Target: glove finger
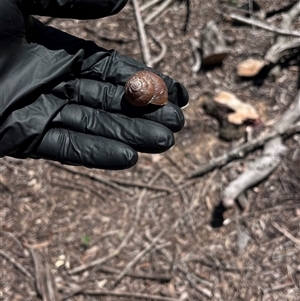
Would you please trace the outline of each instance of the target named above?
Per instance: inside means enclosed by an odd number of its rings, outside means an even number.
[[[102,52],[96,53],[83,61],[81,76],[82,77],[93,79],[100,81],[109,82],[115,85],[119,85],[123,86],[131,75],[140,70],[149,70],[161,76],[165,82],[168,89],[168,97],[170,102],[180,107],[187,105],[189,98],[188,93],[184,86],[174,79],[167,76],[154,69],[148,67],[144,64],[129,57],[123,56],[116,51],[108,51],[105,57],[103,54],[103,49]]]
[[[122,115],[109,113],[101,110],[97,110],[90,108],[73,104],[71,104],[64,107],[60,113],[56,117],[53,121],[53,126],[67,128],[70,130],[87,134],[105,137],[111,139],[125,143],[137,151],[151,153],[160,153],[166,151],[174,145],[174,137],[172,132],[164,126],[158,123],[138,118],[134,119]]]
[[[107,112],[118,113],[131,117],[138,118],[142,118],[160,123],[170,129],[171,131],[176,132],[180,131],[184,125],[184,116],[182,110],[177,106],[169,102],[167,105],[161,107],[159,106],[149,105],[145,107],[135,107],[128,103],[124,96],[124,87],[119,85],[114,85],[110,83],[97,81],[88,79],[76,79],[68,82],[64,82],[60,84],[52,90],[53,94],[62,99],[68,99],[70,103],[77,103],[82,105],[107,111]]]
[[[35,153],[30,156],[34,158],[42,158],[55,161],[59,161],[63,164],[84,166],[89,168],[93,168],[117,170],[132,167],[138,161],[138,154],[129,146],[120,142],[102,137],[94,136],[75,132],[59,128],[53,128],[48,131],[43,138]]]

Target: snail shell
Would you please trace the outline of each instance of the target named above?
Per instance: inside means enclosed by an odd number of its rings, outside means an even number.
[[[125,85],[125,96],[129,103],[135,106],[145,106],[149,104],[160,105],[165,105],[168,101],[168,91],[163,79],[159,76],[149,71],[140,71],[132,75],[128,80]]]

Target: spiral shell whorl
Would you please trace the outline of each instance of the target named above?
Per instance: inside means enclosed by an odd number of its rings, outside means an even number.
[[[125,86],[125,95],[128,102],[135,106],[145,106],[150,103],[156,105],[163,105],[167,103],[168,99],[168,95],[167,88],[162,78],[155,74],[151,72],[144,70],[145,71],[140,71],[132,75],[128,80]]]

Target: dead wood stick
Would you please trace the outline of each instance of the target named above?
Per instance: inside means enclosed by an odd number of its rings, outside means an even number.
[[[156,10],[155,10],[151,13],[145,18],[145,24],[148,24],[163,13],[174,1],[175,0],[166,0],[159,6],[158,6]]]
[[[258,138],[244,144],[213,160],[197,169],[193,172],[188,175],[188,178],[200,177],[216,168],[219,168],[225,165],[229,162],[235,159],[242,158],[248,153],[256,149],[261,147],[269,140],[279,135],[284,135],[289,136],[300,132],[300,125],[294,125],[289,128],[278,131],[271,131],[270,133]]]
[[[137,255],[132,261],[130,261],[118,276],[113,286],[116,287],[132,267],[140,261],[145,255],[151,251],[159,240],[165,235],[168,230],[168,228],[165,228],[157,235],[149,245],[138,254]]]
[[[163,282],[167,282],[171,280],[172,276],[173,275],[167,274],[150,274],[135,272],[130,272],[128,271],[125,275],[134,278],[145,279],[159,281]],[[100,271],[106,273],[115,274],[119,274],[122,272],[119,270],[105,265],[101,265],[98,269]]]
[[[75,292],[70,294],[68,297],[64,298],[64,300],[70,298],[75,295],[81,294],[88,295],[101,296],[105,296],[124,297],[140,299],[148,300],[161,301],[178,301],[178,299],[177,299],[155,295],[143,294],[139,293],[119,292],[115,291],[99,290],[95,290],[79,289],[81,290],[76,290]]]
[[[265,145],[262,156],[258,158],[254,161],[248,164],[247,169],[234,180],[230,182],[228,186],[224,190],[222,200],[223,204],[226,208],[233,207],[235,199],[239,197],[241,193],[242,193],[249,188],[259,183],[272,173],[279,165],[283,157],[286,153],[287,149],[282,143],[281,137],[276,137],[267,141]]]
[[[73,191],[77,191],[85,193],[89,193],[91,192],[93,194],[102,201],[104,201],[104,198],[102,194],[98,192],[99,191],[95,189],[88,185],[82,185],[76,181],[69,184],[62,178],[57,177],[53,178],[51,183],[55,185],[59,186],[64,189],[68,189]]]
[[[281,57],[285,55],[286,51],[292,49],[299,48],[299,39],[295,40],[289,41],[288,37],[284,36],[278,36],[276,39],[276,43],[271,46],[267,52],[265,56],[265,60],[270,62],[273,63],[277,63],[281,58]],[[300,1],[298,1],[287,13],[283,14],[283,17],[280,26],[280,28],[285,29],[289,29],[293,20],[300,14]]]
[[[298,247],[300,247],[300,240],[296,238],[285,229],[278,225],[277,223],[273,222],[272,225],[281,233],[287,238],[291,241]]]
[[[0,255],[5,258],[10,262],[25,275],[32,280],[34,279],[32,275],[20,264],[12,257],[2,250],[0,248]]]
[[[283,56],[289,53],[291,49],[295,49],[300,48],[300,39],[292,39],[294,40],[283,42],[285,43],[277,43],[271,46],[264,57],[266,61],[267,61],[274,64],[278,62]]]
[[[161,37],[156,36],[153,34],[151,34],[151,38],[155,41],[156,45],[157,43],[161,49],[160,53],[155,57],[151,59],[151,65],[154,67],[164,58],[167,52],[167,47],[165,43],[163,41]]]
[[[150,8],[160,2],[162,1],[160,0],[151,0],[153,1],[148,1],[143,5],[140,6],[140,10],[141,12]]]
[[[245,171],[234,180],[230,182],[228,186],[224,190],[222,200],[224,206],[228,208],[234,205],[234,201],[247,189],[255,185],[263,180],[273,172],[279,165],[287,150],[286,146],[282,142],[282,138],[279,136],[275,136],[264,144],[263,155],[250,163],[248,165]],[[275,124],[273,130],[276,132],[281,132],[290,128],[300,117],[300,89],[294,100],[289,107],[283,114]]]
[[[60,301],[57,290],[55,282],[49,266],[47,262],[45,265],[42,262],[40,255],[32,248],[30,248],[30,251],[34,262],[35,272],[35,277],[36,287],[38,294],[42,297],[43,301]]]
[[[97,175],[92,172],[87,172],[76,170],[71,167],[63,165],[62,164],[50,161],[47,161],[47,163],[51,165],[61,169],[69,172],[73,174],[82,176],[98,182],[104,184],[117,190],[120,191],[124,192],[130,195],[133,195],[133,192],[125,188],[118,185],[109,179],[103,176]]]
[[[168,193],[172,193],[174,191],[173,190],[167,187],[163,187],[158,185],[152,185],[144,183],[138,182],[128,181],[123,179],[119,179],[105,176],[95,175],[95,174],[91,172],[87,172],[76,170],[73,168],[68,166],[62,165],[58,163],[50,161],[46,163],[54,166],[64,170],[73,174],[82,176],[106,185],[111,187],[119,191],[121,191],[131,195],[133,194],[133,192],[125,188],[118,185],[117,184],[128,186],[143,188],[145,188],[153,190],[164,191]],[[106,186],[105,189],[107,189],[109,193],[113,194],[113,191],[108,189]],[[63,185],[67,185],[65,184],[60,184]],[[78,190],[80,190],[79,187]]]
[[[192,72],[194,72],[194,73],[199,71],[201,67],[202,63],[202,59],[199,51],[200,47],[201,47],[199,42],[193,38],[190,39],[191,49],[192,50],[194,57],[194,63],[192,67],[191,68]]]
[[[6,235],[7,236],[11,238],[15,241],[19,248],[21,250],[23,254],[25,253],[24,248],[21,242],[20,241],[13,233],[1,230],[0,229],[0,234]]]
[[[149,49],[147,37],[143,21],[141,15],[140,8],[137,0],[132,0],[134,8],[135,15],[138,28],[139,35],[140,37],[141,49],[144,61],[144,63],[150,67],[152,67],[151,62],[151,56],[150,49]]]
[[[89,263],[85,264],[83,264],[70,270],[69,269],[69,274],[72,275],[84,271],[88,269],[104,263],[118,255],[121,251],[128,243],[133,236],[135,232],[137,226],[140,220],[141,210],[142,204],[147,192],[147,188],[144,188],[140,194],[138,199],[137,201],[135,218],[129,231],[120,244],[111,254],[95,260]],[[148,184],[153,185],[155,182],[160,176],[162,172],[160,170],[151,180]]]
[[[291,30],[278,28],[258,20],[246,18],[233,13],[232,12],[229,16],[231,19],[244,23],[244,24],[253,25],[255,26],[271,32],[277,33],[278,34],[291,36],[300,37],[300,32],[298,31],[293,31]]]

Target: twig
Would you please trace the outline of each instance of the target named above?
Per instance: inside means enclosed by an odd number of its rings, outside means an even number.
[[[0,233],[12,238],[16,243],[24,255],[24,248],[20,241],[15,235],[10,232],[5,232],[7,231],[0,230]]]
[[[297,204],[281,206],[277,206],[261,210],[262,211],[255,211],[244,213],[241,215],[237,215],[237,214],[232,217],[228,218],[225,221],[224,219],[223,225],[228,225],[240,218],[242,217],[243,219],[248,218],[249,218],[256,215],[257,214],[261,215],[269,213],[282,211],[287,210],[292,210],[299,207],[299,204],[295,203]],[[297,202],[296,200],[292,199],[293,200],[296,202]]]
[[[176,189],[179,193],[182,199],[184,204],[188,204],[189,202],[188,198],[184,190],[178,185],[169,172],[168,172],[166,168],[164,168],[163,171],[165,175],[169,178],[174,185]]]
[[[94,189],[90,186],[85,184],[85,186],[84,186],[77,182],[73,182],[69,184],[65,181],[62,181],[63,179],[56,176],[52,181],[52,184],[59,186],[62,188],[73,190],[85,193],[89,193],[91,192],[101,200],[104,201],[104,199],[103,195],[99,193],[96,189]]]
[[[165,235],[168,230],[168,228],[165,228],[158,234],[148,246],[144,249],[131,261],[130,261],[119,275],[116,280],[114,284],[114,287],[116,287],[128,272],[131,268],[141,260],[146,254],[150,252],[159,240]]]
[[[115,183],[120,184],[125,186],[129,186],[141,188],[146,188],[149,190],[154,190],[161,191],[169,193],[172,193],[173,191],[173,189],[166,187],[156,185],[152,185],[145,183],[138,182],[134,181],[135,182],[125,180],[123,179],[119,179],[115,178],[111,180],[115,182]]]
[[[200,53],[200,43],[193,38],[191,38],[190,41],[191,47],[194,57],[195,61],[192,67],[191,68],[192,72],[194,72],[194,73],[199,71],[201,67],[202,61]]]
[[[277,33],[278,34],[291,36],[300,37],[300,32],[298,31],[293,31],[285,29],[277,28],[271,25],[270,25],[258,20],[246,18],[233,13],[232,13],[228,16],[232,19],[249,25],[253,25],[255,26],[271,32]]]
[[[174,0],[166,0],[155,10],[145,18],[145,24],[149,24],[154,19],[160,15],[171,5]]]
[[[32,275],[21,265],[12,257],[6,253],[2,250],[0,248],[0,255],[5,258],[10,262],[25,275],[32,280],[34,279]]]
[[[147,1],[144,5],[140,6],[140,10],[141,12],[150,8],[160,2],[162,0],[153,0],[151,1]]]
[[[300,247],[300,240],[296,238],[285,229],[278,225],[277,223],[273,222],[272,225],[281,233],[291,241],[298,247]]]
[[[149,300],[160,301],[178,301],[178,299],[154,295],[142,294],[138,293],[134,293],[120,292],[115,291],[95,290],[87,290],[83,289],[81,290],[77,290],[72,294],[65,298],[63,299],[65,300],[75,295],[82,294],[86,295],[105,296],[124,297],[132,298]]]
[[[156,57],[152,58],[151,62],[150,62],[153,67],[155,67],[165,56],[167,51],[167,47],[165,43],[163,42],[161,37],[156,36],[152,34],[151,33],[151,38],[160,46],[161,50],[159,54]]]
[[[203,176],[204,174],[213,170],[216,168],[221,167],[225,165],[229,162],[235,159],[242,158],[248,153],[254,150],[263,146],[265,142],[279,135],[284,135],[289,136],[300,132],[300,125],[295,125],[287,129],[282,130],[278,131],[273,131],[263,136],[246,143],[228,152],[223,155],[218,157],[212,161],[211,161],[206,165],[204,165],[188,175],[188,178],[191,178]]]
[[[150,67],[152,67],[151,62],[151,56],[150,49],[149,49],[147,37],[143,21],[141,15],[139,5],[137,0],[132,0],[134,8],[136,20],[137,22],[138,30],[140,38],[141,48],[142,53],[144,61],[144,63]]]
[[[269,289],[264,290],[264,293],[268,293],[281,290],[286,289],[290,287],[294,287],[294,283],[292,282],[287,283],[282,285],[279,285]]]
[[[125,192],[126,193],[130,195],[133,195],[133,192],[127,189],[116,184],[110,179],[107,178],[103,176],[97,175],[92,172],[85,172],[73,169],[72,167],[67,166],[51,161],[47,161],[48,164],[54,166],[58,168],[69,172],[73,174],[82,176],[98,182],[109,186],[119,191]]]
[[[169,274],[153,274],[139,273],[127,272],[126,275],[127,276],[134,278],[144,279],[153,280],[164,282],[167,282],[171,280],[172,276]],[[119,274],[122,272],[119,270],[108,266],[102,265],[98,268],[101,272],[113,274]]]
[[[31,252],[34,263],[35,269],[35,274],[36,288],[38,293],[43,299],[43,301],[59,301],[60,298],[59,298],[55,282],[49,266],[47,262],[44,266],[40,257],[38,253],[32,248],[30,248],[30,252]]]
[[[116,184],[124,185],[124,186],[144,188],[155,190],[164,191],[172,194],[172,190],[167,187],[164,187],[156,185],[152,185],[144,183],[134,181],[134,182],[121,179],[104,176],[96,175],[91,172],[85,172],[73,169],[74,168],[70,167],[55,162],[49,161],[47,163],[54,166],[69,172],[73,174],[82,176],[101,183],[109,186],[119,191],[122,191],[127,193],[131,195],[133,194],[133,192],[117,185]],[[113,193],[112,189],[107,191],[112,194]],[[106,186],[105,189],[109,189]]]
[[[112,253],[104,257],[95,260],[87,264],[83,264],[70,270],[69,269],[69,274],[72,275],[86,270],[95,266],[100,265],[105,262],[118,255],[121,251],[128,243],[134,234],[137,225],[138,225],[140,218],[142,204],[144,199],[146,195],[147,190],[145,187],[140,194],[140,195],[137,202],[135,218],[129,231],[120,244]],[[160,177],[161,173],[161,171],[159,171],[151,180],[149,184],[152,185]]]

